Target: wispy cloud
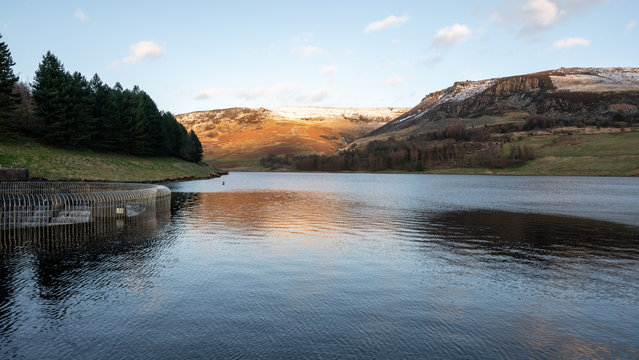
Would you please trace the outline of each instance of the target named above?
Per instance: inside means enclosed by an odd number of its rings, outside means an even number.
[[[292,53],[303,57],[310,57],[316,55],[318,55],[324,53],[323,49],[317,46],[313,45],[306,45],[302,46],[297,46],[292,49]]]
[[[291,52],[292,54],[304,57],[311,57],[317,55],[323,54],[325,51],[320,47],[316,45],[309,44],[312,38],[312,34],[306,33],[295,36],[291,40]]]
[[[281,82],[267,88],[260,87],[252,88],[223,89],[213,88],[205,89],[197,92],[194,96],[194,98],[199,100],[206,99],[220,95],[228,95],[233,96],[247,100],[253,100],[259,98],[272,97],[282,99],[290,98],[295,92],[299,88],[299,84],[295,83],[289,83]]]
[[[333,75],[337,73],[339,68],[338,65],[334,64],[330,64],[321,67],[320,70],[323,75]]]
[[[297,83],[291,83],[281,82],[269,87],[240,88],[232,89],[211,88],[202,90],[195,93],[193,98],[197,100],[203,100],[219,96],[230,96],[249,101],[254,100],[275,100],[286,103],[310,104],[319,102],[329,97],[330,93],[329,88],[321,88],[304,94],[301,88],[301,84]]]
[[[586,47],[590,45],[590,40],[584,38],[574,37],[567,38],[556,41],[552,44],[551,49],[555,51],[570,48],[576,46],[586,46]]]
[[[194,99],[201,100],[210,98],[224,93],[224,91],[220,89],[210,88],[209,89],[205,89],[197,92],[194,96]]]
[[[463,42],[467,40],[471,33],[471,31],[466,25],[454,24],[454,25],[445,27],[437,30],[436,36],[433,38],[432,45],[436,47],[450,45]]]
[[[401,85],[405,82],[405,78],[401,76],[395,76],[393,77],[388,78],[382,83],[386,86],[397,86]]]
[[[407,15],[401,16],[390,15],[382,20],[372,22],[365,27],[363,31],[366,33],[370,32],[377,31],[401,25],[405,23],[410,19]]]
[[[87,21],[90,18],[79,8],[74,12],[74,16],[77,20],[78,19],[83,22]]]
[[[420,68],[424,66],[429,67],[433,67],[443,62],[444,60],[443,56],[437,52],[432,52],[422,56],[417,57],[411,64],[411,66],[416,67],[420,67]]]
[[[637,23],[636,21],[631,21],[626,25],[625,30],[626,34],[627,33],[631,31],[636,27]]]
[[[152,41],[141,41],[130,46],[130,54],[126,57],[121,60],[114,60],[108,68],[114,68],[118,67],[122,64],[134,64],[143,61],[151,60],[156,59],[162,56],[166,53],[165,46]]]
[[[514,25],[518,30],[519,35],[525,37],[529,37],[552,28],[556,24],[568,18],[577,16],[596,6],[611,1],[609,0],[508,0],[503,5],[493,8],[490,17],[493,21],[505,24]]]

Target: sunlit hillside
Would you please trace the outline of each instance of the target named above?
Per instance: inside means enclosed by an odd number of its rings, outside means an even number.
[[[194,129],[199,136],[204,148],[204,160],[219,167],[227,169],[248,169],[258,167],[260,158],[271,155],[333,154],[338,148],[343,147],[357,138],[376,129],[404,113],[408,108],[335,108],[313,107],[280,107],[272,110],[261,108],[236,108],[194,112],[175,116],[188,130]]]

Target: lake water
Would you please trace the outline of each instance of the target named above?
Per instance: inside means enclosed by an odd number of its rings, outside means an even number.
[[[171,213],[121,229],[106,238],[71,237],[53,244],[43,239],[2,245],[0,257],[0,358],[94,359],[299,358],[639,358],[639,178],[535,177],[368,174],[272,173],[232,173],[219,179],[169,184],[173,192]]]

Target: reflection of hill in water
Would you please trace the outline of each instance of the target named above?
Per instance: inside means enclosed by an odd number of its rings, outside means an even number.
[[[435,215],[423,215],[418,218],[428,233],[432,233],[445,240],[452,246],[462,248],[474,248],[492,252],[496,255],[505,255],[519,259],[533,259],[537,256],[550,255],[564,257],[578,257],[589,258],[595,256],[635,259],[639,259],[639,228],[601,221],[553,215],[529,214],[485,210],[469,211],[446,212]]]
[[[478,257],[488,254],[503,258],[499,261],[519,261],[524,262],[552,258],[592,258],[639,259],[639,228],[602,221],[554,215],[529,214],[487,210],[474,210],[454,211],[430,208],[427,203],[421,208],[404,209],[393,204],[389,206],[359,201],[334,193],[303,191],[247,191],[211,193],[173,193],[177,218],[199,233],[205,233],[221,240],[231,238],[238,240],[255,239],[274,241],[280,239],[329,242],[359,246],[408,246],[412,244],[442,251],[456,250],[459,255]]]
[[[608,223],[567,217],[488,211],[452,211],[417,201],[410,205],[327,192],[303,191],[247,191],[223,193],[173,193],[169,219],[167,211],[144,223],[126,223],[108,237],[73,237],[74,229],[68,226],[62,242],[26,242],[4,249],[0,257],[0,353],[17,358],[62,358],[193,357],[318,357],[347,350],[350,357],[439,357],[521,357],[552,358],[571,357],[631,357],[636,354],[637,304],[638,229]]]
[[[306,191],[241,191],[239,192],[202,193],[173,193],[174,203],[179,203],[183,208],[174,208],[174,218],[186,224],[187,228],[195,230],[199,233],[218,235],[226,234],[234,237],[241,236],[256,238],[283,236],[307,235],[307,239],[311,237],[322,237],[322,234],[336,235],[334,231],[326,231],[330,228],[345,228],[352,220],[345,213],[351,215],[357,210],[351,208],[354,204],[336,199],[326,193]]]

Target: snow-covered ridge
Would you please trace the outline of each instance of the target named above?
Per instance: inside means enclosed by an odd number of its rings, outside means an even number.
[[[284,106],[270,110],[275,114],[287,120],[307,119],[318,118],[337,118],[350,117],[383,118],[394,118],[402,114],[408,110],[407,108],[341,108],[324,107],[303,106]]]
[[[550,78],[557,91],[585,92],[632,91],[639,91],[639,68],[561,68],[550,74]]]
[[[436,100],[425,109],[412,114],[398,120],[399,124],[416,116],[428,113],[439,105],[447,103],[459,103],[473,96],[480,94],[496,84],[497,79],[488,79],[484,80],[474,81],[457,82],[451,87],[442,92]]]
[[[457,103],[465,100],[471,97],[482,93],[495,84],[498,81],[494,79],[487,79],[487,80],[459,82],[454,85],[451,92],[447,93],[440,99],[439,103],[445,103],[452,102]]]
[[[276,120],[295,121],[303,120],[307,121],[315,119],[323,121],[333,119],[358,119],[363,118],[372,121],[388,121],[398,117],[410,109],[398,107],[394,108],[385,107],[373,108],[342,108],[307,106],[285,106],[272,109],[258,108],[238,108],[222,109],[206,111],[200,111],[176,115],[180,122],[187,123],[225,119],[238,119],[254,117],[257,115],[262,116]]]

